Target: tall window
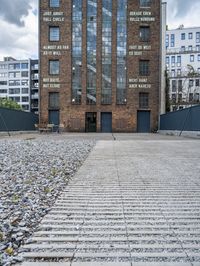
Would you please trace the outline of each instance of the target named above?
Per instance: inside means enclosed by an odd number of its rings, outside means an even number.
[[[175,45],[175,34],[171,34],[171,44],[170,42],[171,47],[174,47]]]
[[[139,108],[149,108],[149,93],[145,93],[141,92],[140,94],[139,92]]]
[[[139,38],[140,36],[140,41],[145,42],[149,42],[150,40],[150,27],[148,26],[142,26],[140,27]]]
[[[117,5],[117,93],[116,97],[117,101],[117,104],[126,104],[127,100],[127,91],[126,87],[127,75],[126,65],[127,47],[127,0],[118,0]]]
[[[60,0],[49,0],[49,6],[52,7],[59,7],[60,5]]]
[[[72,21],[72,99],[71,99],[73,104],[80,104],[81,102],[82,88],[82,70],[81,72],[82,66],[82,0],[73,0]]]
[[[169,46],[169,34],[167,34],[166,37],[166,48],[170,47]]]
[[[97,40],[97,0],[87,0],[87,104],[96,104],[96,56],[97,48],[96,50]]]
[[[182,80],[178,80],[178,91],[181,92],[182,92],[183,83]]]
[[[49,41],[59,41],[60,39],[60,31],[59,27],[55,26],[50,26],[49,29]]]
[[[172,80],[172,92],[176,92],[177,86],[177,81],[176,80]]]
[[[194,62],[194,55],[190,55],[190,62]]]
[[[175,58],[176,60],[175,56],[172,56],[171,59],[171,63],[174,68],[175,65]]]
[[[188,39],[193,39],[193,33],[189,32],[191,33],[188,33]]]
[[[112,102],[112,90],[111,81],[112,73],[111,69],[112,69],[111,65],[112,59],[112,0],[102,0],[102,100],[102,104],[111,104]]]
[[[181,40],[185,40],[185,33],[181,33]]]
[[[140,60],[139,63],[139,75],[144,76],[148,76],[149,74],[149,60]]]
[[[57,92],[50,92],[49,95],[49,108],[52,109],[58,109],[59,107],[59,93]]]
[[[59,60],[49,60],[49,74],[52,75],[59,75],[60,69],[60,67]]]
[[[196,43],[200,43],[200,32],[196,32]]]
[[[177,56],[177,66],[181,66],[181,56]]]

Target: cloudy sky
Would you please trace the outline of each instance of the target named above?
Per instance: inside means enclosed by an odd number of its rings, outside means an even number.
[[[30,58],[38,58],[38,53],[37,49],[38,45],[38,8],[38,0],[0,0],[1,4],[0,5],[0,60],[2,60],[4,56],[11,56],[19,59]],[[175,28],[184,23],[185,27],[200,26],[199,16],[200,10],[200,0],[165,0],[168,4],[168,17],[167,22],[170,29]]]

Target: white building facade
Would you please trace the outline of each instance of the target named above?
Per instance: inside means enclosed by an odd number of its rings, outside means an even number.
[[[167,50],[166,61],[166,67],[169,79],[169,94],[170,110],[173,111],[185,108],[199,103],[200,99],[200,27],[189,28],[185,28],[182,24],[178,29],[172,30],[168,30],[166,33],[166,46]]]
[[[37,104],[38,102],[38,67],[37,69],[37,73],[33,73],[33,67],[34,67],[31,59],[23,60],[17,60],[11,57],[4,57],[4,61],[0,61],[0,98],[8,98],[16,102],[21,106],[24,111],[31,111],[38,112],[38,107],[32,110],[33,87],[34,85],[35,90],[35,95],[33,96],[37,98]],[[37,82],[33,82],[33,74],[35,79],[37,76]],[[38,66],[38,64],[34,63]]]

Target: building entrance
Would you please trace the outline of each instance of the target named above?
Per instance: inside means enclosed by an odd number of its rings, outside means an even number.
[[[86,132],[96,132],[97,124],[97,113],[95,112],[87,112],[86,115],[86,121],[85,119],[86,123]]]
[[[59,122],[60,124],[59,120],[60,122],[59,117],[59,112],[60,114],[59,110],[50,110],[49,113],[49,124],[53,124],[54,125],[53,130],[56,131],[59,129]]]
[[[112,113],[110,112],[102,112],[101,115],[101,131],[105,133],[111,133],[112,131]]]
[[[138,111],[137,114],[137,132],[140,133],[150,133],[150,111]]]

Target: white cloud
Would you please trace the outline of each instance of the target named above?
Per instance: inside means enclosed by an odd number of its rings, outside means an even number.
[[[38,58],[38,0],[2,0],[0,11],[0,60],[5,56],[10,56],[14,57],[18,59],[31,58]],[[199,18],[200,2],[199,0],[167,0],[168,6],[168,11],[167,15],[169,28],[176,28],[183,23],[185,27],[200,26]],[[24,3],[24,6],[18,4],[20,3]],[[4,5],[2,8],[2,2]],[[24,26],[22,25],[24,20]],[[13,18],[11,17],[17,15]]]
[[[0,61],[6,56],[11,56],[17,59],[34,58],[38,58],[38,19],[36,9],[37,11],[37,1],[33,0],[31,3],[31,9],[28,10],[27,16],[22,15],[21,21],[24,21],[24,26],[19,26],[18,23],[11,23],[7,20],[3,20],[3,18],[0,18],[0,22],[1,26],[0,31]]]
[[[183,24],[186,27],[196,27],[200,26],[199,15],[200,5],[200,1],[198,0],[167,0],[167,23],[170,29],[174,29]]]

